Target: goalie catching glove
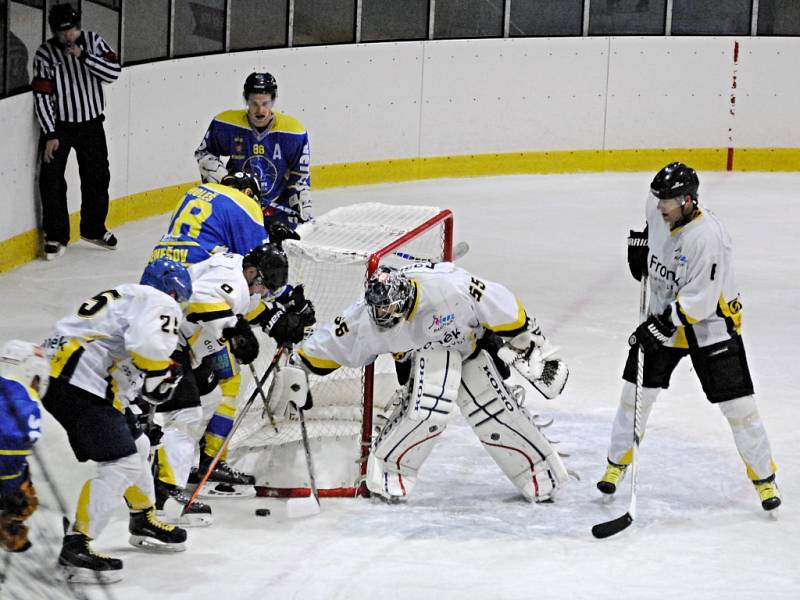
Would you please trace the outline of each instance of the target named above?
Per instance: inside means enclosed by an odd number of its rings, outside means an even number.
[[[278,418],[289,419],[296,418],[298,410],[310,410],[313,405],[308,385],[308,379],[305,369],[288,364],[277,369],[268,393],[268,406],[273,415]]]
[[[246,319],[239,315],[235,326],[222,329],[223,337],[230,343],[231,351],[235,358],[242,364],[250,364],[255,360],[259,352],[259,346],[258,341],[252,331],[250,325]]]
[[[498,351],[498,357],[512,367],[538,391],[547,399],[553,399],[560,395],[566,384],[569,374],[568,367],[563,360],[556,358],[548,358],[559,349],[552,346],[541,333],[541,329],[537,326],[533,329],[527,329],[513,338]]]

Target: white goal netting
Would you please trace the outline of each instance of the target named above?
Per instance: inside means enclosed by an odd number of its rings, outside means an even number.
[[[289,283],[305,285],[305,295],[314,302],[318,324],[330,322],[363,294],[365,279],[380,263],[403,267],[416,262],[449,260],[452,243],[452,213],[434,207],[384,205],[375,202],[336,208],[297,230],[303,239],[284,243],[289,262]],[[326,377],[312,376],[310,383],[315,405],[306,416],[318,487],[325,495],[348,495],[356,493],[361,475],[362,449],[369,441],[373,415],[385,410],[397,383],[391,357],[380,357],[374,366],[374,386],[365,388],[365,369],[341,368]],[[283,420],[273,426],[263,411],[263,402],[256,401],[232,439],[229,459],[238,468],[254,474],[261,492],[270,494],[299,493],[309,487],[299,422]],[[258,375],[263,374],[276,350],[274,342],[261,335],[262,349],[255,364]],[[248,369],[244,368],[241,401],[245,402],[256,390]],[[369,423],[365,428],[365,408]]]

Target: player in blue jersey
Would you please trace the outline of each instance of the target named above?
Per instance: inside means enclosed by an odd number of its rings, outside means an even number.
[[[161,257],[186,265],[199,263],[217,252],[230,252],[243,255],[266,241],[267,233],[264,226],[264,219],[256,199],[260,194],[260,182],[252,175],[240,172],[225,175],[220,183],[201,184],[190,189],[173,212],[167,232],[154,249],[149,260],[150,264]]]
[[[28,539],[28,528],[23,522],[37,509],[38,501],[29,473],[27,460],[32,451],[32,445],[40,438],[40,410],[37,401],[46,391],[49,381],[50,366],[41,347],[31,343],[12,339],[0,351],[0,548],[10,552],[25,552],[31,545]]]
[[[261,184],[261,203],[267,223],[278,220],[295,226],[312,218],[312,204],[310,192],[310,152],[307,132],[300,121],[288,115],[272,111],[277,94],[277,82],[271,74],[253,72],[246,78],[243,95],[248,108],[221,112],[215,116],[195,154],[203,182],[221,182],[223,177],[231,171],[245,171],[257,174]]]

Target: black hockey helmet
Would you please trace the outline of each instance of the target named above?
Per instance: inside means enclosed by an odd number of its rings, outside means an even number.
[[[696,204],[699,185],[699,180],[695,171],[684,163],[677,162],[673,162],[661,169],[656,175],[651,183],[651,191],[654,196],[662,200],[690,195]]]
[[[57,4],[51,7],[48,16],[48,22],[52,32],[66,31],[75,27],[80,27],[80,12],[75,10],[70,4]]]
[[[261,187],[260,182],[256,176],[248,172],[238,171],[224,176],[220,182],[223,185],[231,187],[241,191],[250,190],[254,199],[259,200],[261,195]]]
[[[243,267],[254,266],[258,272],[257,281],[250,285],[262,284],[272,295],[287,284],[288,276],[288,260],[286,254],[274,244],[267,242],[255,247],[244,256]]]
[[[274,100],[277,95],[277,83],[274,77],[269,73],[265,72],[261,73],[257,72],[252,72],[245,80],[243,92],[244,99],[247,100],[250,94],[269,94]]]
[[[413,299],[414,289],[411,283],[403,273],[395,268],[387,266],[380,266],[369,278],[366,285],[365,298],[370,317],[377,326],[384,328],[389,328],[394,326],[402,319],[409,308]]]

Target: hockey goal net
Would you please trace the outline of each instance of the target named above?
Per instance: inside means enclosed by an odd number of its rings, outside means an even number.
[[[380,265],[405,266],[418,262],[452,260],[453,215],[450,211],[428,206],[404,206],[364,203],[334,209],[299,229],[302,239],[283,243],[289,262],[289,283],[304,285],[306,296],[314,302],[318,324],[329,323],[363,295],[366,278]],[[376,417],[388,410],[397,383],[392,358],[386,355],[364,369],[340,368],[326,377],[310,376],[310,385],[315,406],[305,414],[319,493],[324,496],[353,496],[366,493],[362,483],[366,470],[366,461]],[[298,496],[310,494],[310,487],[299,422],[294,420],[277,420],[274,428],[263,410],[263,404],[257,400],[246,415],[231,442],[229,461],[239,469],[255,475],[259,496]],[[274,342],[262,335],[260,355],[256,362],[256,373],[263,374],[276,349]],[[246,401],[256,390],[249,369],[244,369],[241,400]]]

